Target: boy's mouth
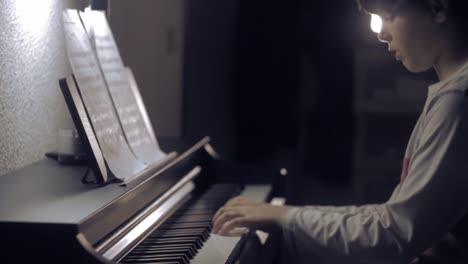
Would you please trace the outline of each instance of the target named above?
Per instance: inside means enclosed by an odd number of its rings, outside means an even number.
[[[402,58],[401,54],[397,51],[396,53],[395,51],[395,57],[397,61],[400,61]]]

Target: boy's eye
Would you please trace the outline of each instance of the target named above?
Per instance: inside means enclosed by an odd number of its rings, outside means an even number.
[[[386,21],[393,21],[395,17],[396,16],[386,16],[388,17],[383,17],[383,20]]]
[[[381,17],[383,21],[390,21],[394,20],[395,16],[394,14],[386,13],[385,14],[381,14],[380,17]]]

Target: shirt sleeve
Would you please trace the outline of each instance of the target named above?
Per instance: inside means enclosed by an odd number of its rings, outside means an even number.
[[[296,208],[289,211],[283,222],[283,233],[286,244],[295,256],[304,260],[312,256],[318,256],[332,263],[376,263],[408,263],[437,240],[452,229],[468,210],[468,137],[468,99],[457,94],[447,94],[437,100],[426,116],[424,129],[410,163],[408,175],[403,183],[389,201],[383,204],[357,206],[326,207],[316,206]]]

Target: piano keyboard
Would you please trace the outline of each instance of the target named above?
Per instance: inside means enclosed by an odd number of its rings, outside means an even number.
[[[211,237],[210,233],[212,224],[211,221],[214,214],[228,199],[240,193],[241,189],[240,185],[236,184],[216,184],[202,194],[194,197],[183,205],[169,218],[123,258],[119,263],[127,264],[146,263],[190,263],[201,249],[205,242]]]

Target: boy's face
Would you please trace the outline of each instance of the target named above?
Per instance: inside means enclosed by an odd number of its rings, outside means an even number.
[[[401,60],[404,66],[411,72],[420,72],[425,71],[431,68],[437,59],[439,53],[437,39],[437,24],[434,20],[432,15],[418,10],[408,9],[394,15],[384,12],[378,14],[382,19],[382,28],[378,36],[379,40],[388,44],[388,51],[395,53],[396,60]]]

